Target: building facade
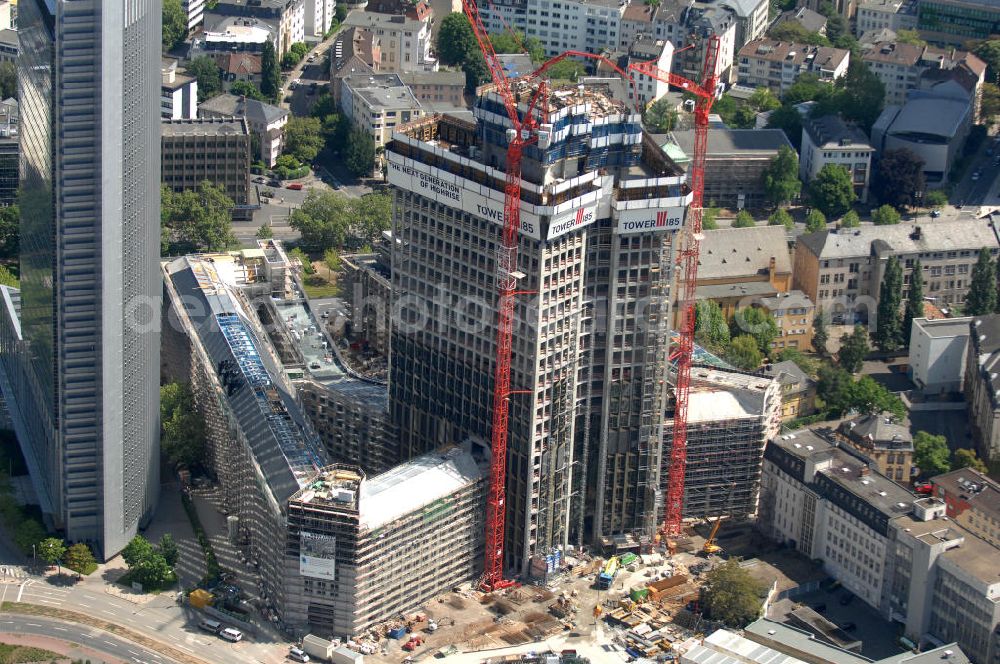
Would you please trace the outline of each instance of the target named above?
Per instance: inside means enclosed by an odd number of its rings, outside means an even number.
[[[872,33],[884,30],[889,30],[896,32],[903,30],[915,30],[917,26],[917,0],[862,0],[857,9],[855,27],[855,36],[860,37],[866,33]]]
[[[868,137],[859,128],[849,125],[836,115],[828,115],[818,118],[803,118],[803,124],[799,166],[800,179],[807,184],[828,164],[838,165],[848,170],[859,201],[866,202],[868,197],[872,158],[876,150],[869,144]]]
[[[263,102],[227,94],[222,94],[201,103],[198,108],[198,118],[244,118],[251,133],[256,135],[261,151],[251,157],[255,160],[260,160],[268,167],[273,167],[284,149],[283,128],[287,123],[290,116],[289,111]]]
[[[335,10],[336,4],[335,0],[305,0],[304,7],[304,30],[306,36],[323,38],[330,28],[335,17]]]
[[[842,422],[837,431],[840,440],[860,452],[873,468],[886,477],[902,484],[909,482],[912,474],[912,461],[914,449],[909,422],[905,420],[901,421],[889,413],[863,415],[852,420]]]
[[[801,290],[834,321],[869,320],[875,310],[882,276],[889,258],[894,255],[902,264],[905,289],[908,285],[916,260],[921,262],[925,299],[945,307],[964,301],[972,269],[980,249],[987,246],[994,257],[998,252],[998,238],[986,221],[969,219],[921,224],[906,222],[893,226],[867,226],[839,231],[824,231],[800,236],[794,248],[794,288]]]
[[[160,7],[149,1],[126,7],[121,3],[27,1],[20,4],[18,24],[24,52],[19,62],[22,198],[20,306],[3,312],[19,330],[20,342],[0,349],[5,372],[0,384],[42,508],[69,540],[91,542],[105,560],[120,551],[152,514],[159,495],[159,185],[159,123]]]
[[[517,304],[511,384],[530,391],[511,406],[508,463],[506,568],[527,571],[529,562],[569,543],[627,534],[651,539],[658,523],[665,370],[661,359],[667,346],[675,230],[681,227],[688,198],[679,169],[642,133],[639,118],[601,86],[584,86],[556,92],[549,100],[551,130],[540,146],[527,146],[522,166],[523,200],[518,256],[519,288],[541,293]],[[424,444],[473,436],[490,440],[496,311],[496,252],[501,237],[506,133],[509,121],[498,94],[489,91],[477,102],[475,125],[446,116],[427,118],[398,130],[387,148],[389,181],[394,190],[392,278],[395,311],[390,372],[390,409],[405,458],[420,453]],[[581,123],[591,128],[588,134],[575,134],[570,128]],[[636,478],[627,491],[621,478]]]
[[[785,42],[766,39],[758,39],[743,46],[738,53],[738,80],[740,84],[752,87],[766,87],[780,97],[804,73],[816,74],[823,81],[831,83],[846,75],[850,59],[850,50]]]
[[[1000,4],[994,0],[918,0],[917,27],[921,34],[930,41],[948,43],[961,46],[972,40],[988,39],[992,36],[1000,33]]]
[[[974,441],[980,458],[988,462],[1000,458],[1000,382],[997,378],[997,367],[1000,363],[1000,315],[992,314],[972,319],[970,326],[969,342],[965,360],[964,391],[969,409],[969,415]]]
[[[203,22],[204,18],[205,4],[205,0],[182,0],[182,8],[187,18],[187,27],[188,31],[192,31]]]
[[[412,16],[383,14],[365,11],[366,12],[352,12],[344,21],[345,26],[369,31],[378,38],[380,45],[378,52],[379,58],[377,70],[387,72],[398,72],[437,71],[439,62],[434,56],[432,50],[432,22],[430,13],[418,19]]]
[[[789,348],[808,351],[812,348],[811,343],[813,332],[813,323],[815,316],[815,305],[802,291],[792,290],[786,293],[780,293],[772,297],[762,297],[756,304],[762,308],[770,314],[777,324],[778,328],[778,335],[770,344],[777,354],[782,350]]]
[[[967,317],[961,318],[930,320],[923,318],[914,319],[910,334],[908,361],[908,374],[918,388],[928,393],[959,392],[963,389],[964,375],[969,337],[969,325],[973,319]]]
[[[352,74],[341,79],[340,107],[345,117],[356,126],[368,132],[378,147],[384,147],[397,126],[407,123],[423,114],[422,106],[409,87],[402,82],[399,74],[393,73],[372,74]]]
[[[193,118],[197,116],[197,79],[186,75],[177,71],[177,60],[163,58],[162,67],[161,102],[161,117],[168,120]]]
[[[967,530],[993,546],[1000,548],[1000,484],[979,471],[969,468],[961,468],[932,478],[933,495],[944,502],[947,516],[954,520]]]
[[[766,365],[762,371],[763,375],[775,379],[781,387],[781,420],[786,422],[813,414],[815,412],[816,382],[812,379],[796,364],[790,360]]]
[[[257,0],[250,2],[242,0],[218,0],[204,15],[205,32],[225,33],[230,27],[253,27],[267,32],[274,44],[279,59],[288,51],[292,44],[305,41],[305,8],[306,0]]]
[[[199,119],[164,121],[162,125],[161,148],[161,170],[163,183],[174,191],[195,190],[205,180],[224,189],[227,196],[232,199],[236,206],[247,206],[251,157],[250,135],[245,118],[203,118]]]

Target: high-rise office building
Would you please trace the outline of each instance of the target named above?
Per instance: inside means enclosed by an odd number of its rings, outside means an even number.
[[[508,450],[506,565],[510,572],[529,572],[557,547],[614,536],[652,537],[662,509],[659,484],[666,391],[670,288],[676,256],[675,237],[690,198],[681,172],[641,130],[639,115],[595,85],[552,92],[538,144],[526,147],[522,164],[522,207],[518,254],[518,289],[528,293],[517,301],[511,372],[512,401]],[[478,99],[475,124],[440,115],[403,126],[387,146],[389,180],[394,189],[392,278],[394,317],[390,365],[390,414],[399,433],[402,457],[414,457],[434,445],[459,442],[470,436],[490,440],[496,317],[495,263],[503,221],[506,138],[510,123],[499,95],[489,92]],[[525,82],[515,90],[524,112],[533,89]]]
[[[106,559],[120,551],[155,507],[158,489],[159,311],[162,283],[159,275],[160,101],[160,4],[151,0],[25,0],[19,5],[21,133],[22,279],[19,306],[6,299],[0,376],[10,414],[45,512],[68,539],[92,542]]]

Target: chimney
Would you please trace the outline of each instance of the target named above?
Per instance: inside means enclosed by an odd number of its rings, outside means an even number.
[[[858,475],[860,477],[865,477],[869,475],[870,474],[870,470],[867,466],[863,466],[859,468]]]
[[[922,236],[921,227],[916,225],[912,234],[911,235],[912,240],[920,240]]]

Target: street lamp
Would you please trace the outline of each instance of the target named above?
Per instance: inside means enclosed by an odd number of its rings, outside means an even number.
[[[37,568],[36,561],[36,545],[32,543],[32,564],[33,568]]]

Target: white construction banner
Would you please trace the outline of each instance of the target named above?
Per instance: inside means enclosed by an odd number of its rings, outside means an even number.
[[[676,231],[682,229],[686,207],[672,207],[663,209],[621,210],[618,215],[617,234],[633,234],[646,232]]]
[[[336,537],[300,531],[300,574],[304,576],[331,580],[335,578]]]

